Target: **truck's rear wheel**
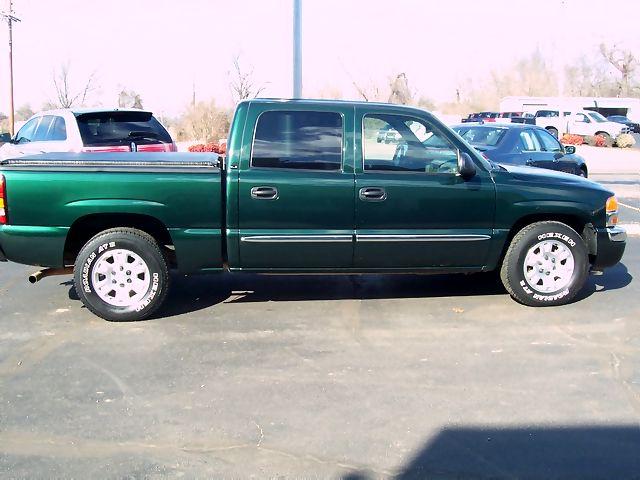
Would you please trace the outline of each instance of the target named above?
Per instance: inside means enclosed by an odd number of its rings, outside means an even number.
[[[551,221],[533,223],[524,228],[515,235],[505,255],[500,273],[503,284],[512,297],[521,303],[531,306],[561,305],[570,302],[583,287],[587,277],[589,264],[587,251],[583,239],[575,230],[563,223]]]
[[[556,138],[558,138],[558,131],[556,128],[552,127],[547,127],[546,130],[550,133]]]
[[[127,321],[142,320],[152,314],[163,302],[168,291],[169,279],[167,263],[156,241],[149,235],[142,231],[130,228],[115,228],[100,233],[87,242],[78,255],[74,269],[74,282],[76,291],[84,305],[95,314],[109,321]]]

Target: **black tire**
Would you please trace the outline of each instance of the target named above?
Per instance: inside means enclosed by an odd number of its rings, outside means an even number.
[[[551,306],[568,304],[583,287],[587,278],[589,267],[588,253],[583,239],[575,230],[563,223],[554,221],[545,221],[531,224],[525,227],[516,234],[512,240],[505,255],[501,268],[500,275],[502,282],[509,293],[516,301],[529,306]],[[567,283],[555,291],[543,292],[539,290],[540,286],[530,284],[524,273],[526,256],[533,247],[546,240],[562,244],[569,250],[573,257],[574,267]],[[550,275],[546,271],[541,275]]]
[[[578,174],[579,176],[584,178],[588,178],[588,175],[586,167],[580,167],[579,170]]]
[[[552,127],[548,127],[545,129],[557,139],[558,137],[558,131],[556,128]]]
[[[147,318],[163,304],[169,288],[169,275],[167,263],[156,241],[145,232],[131,228],[115,228],[101,232],[86,243],[78,255],[74,269],[74,285],[79,298],[90,311],[108,321],[135,321]],[[106,263],[116,265],[115,257],[124,261],[123,267],[107,273],[107,277],[95,269]],[[125,292],[128,288],[129,292],[120,297],[125,302],[124,306],[115,305],[117,292]],[[107,281],[101,287],[96,287],[96,282]],[[111,291],[106,291],[112,281],[115,285]],[[145,270],[137,274],[133,271],[137,268]],[[135,291],[136,285],[140,285],[139,291]],[[112,302],[105,301],[101,295]],[[126,304],[130,299],[132,304]],[[124,300],[127,294],[129,299]]]

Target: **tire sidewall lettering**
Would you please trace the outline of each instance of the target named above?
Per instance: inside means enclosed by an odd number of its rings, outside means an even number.
[[[549,232],[541,234],[537,235],[538,242],[547,239],[557,239],[561,240],[566,243],[572,247],[576,247],[576,241],[571,238],[568,235],[556,232]]]

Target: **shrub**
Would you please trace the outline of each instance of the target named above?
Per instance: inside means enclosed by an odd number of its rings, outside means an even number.
[[[598,135],[594,136],[585,136],[584,139],[585,143],[586,143],[590,146],[602,147],[609,146],[607,140],[601,135]]]
[[[604,147],[609,146],[605,137],[601,135],[596,135],[595,138],[595,146],[598,147]]]
[[[560,140],[561,143],[567,145],[581,145],[585,142],[582,136],[574,134],[567,134],[565,133]]]
[[[634,137],[630,134],[621,134],[616,137],[615,142],[615,146],[619,147],[620,148],[628,148],[633,146],[636,142]]]
[[[195,144],[189,147],[188,150],[190,152],[202,152],[222,154],[226,154],[226,144],[220,144],[213,142],[205,144]]]

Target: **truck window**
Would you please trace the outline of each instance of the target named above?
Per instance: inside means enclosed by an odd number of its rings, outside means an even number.
[[[342,117],[339,113],[331,112],[297,111],[266,111],[259,116],[254,137],[251,159],[251,167],[326,170],[340,170],[342,163],[343,129]]]
[[[405,116],[384,114],[371,114],[363,117],[363,166],[365,171],[403,171],[427,173],[457,173],[457,150],[442,133],[433,129],[432,126],[419,119]],[[396,139],[390,143],[380,139],[381,132],[390,132],[396,134]]]

